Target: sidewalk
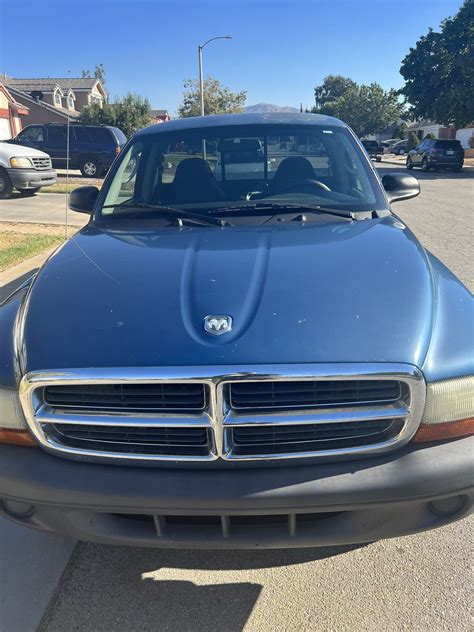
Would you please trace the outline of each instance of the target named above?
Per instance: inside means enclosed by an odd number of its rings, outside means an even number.
[[[55,593],[76,544],[74,539],[42,533],[19,526],[0,517],[0,629],[5,632],[9,631],[36,632],[43,616]],[[39,269],[55,248],[53,247],[0,273],[0,302],[6,298],[23,282]]]

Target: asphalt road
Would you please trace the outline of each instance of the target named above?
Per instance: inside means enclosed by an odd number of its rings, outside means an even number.
[[[42,628],[47,631],[92,630],[173,630],[186,631],[223,630],[227,632],[285,630],[349,631],[410,630],[431,631],[446,630],[457,632],[472,630],[471,606],[473,602],[472,565],[473,520],[465,520],[444,528],[422,534],[370,544],[366,546],[282,551],[225,552],[134,549],[81,543],[76,546],[56,596],[44,618]],[[459,175],[413,173],[421,179],[422,191],[420,198],[396,205],[397,214],[412,228],[424,245],[447,265],[472,289],[474,285],[473,245],[474,169]],[[400,169],[383,165],[381,171]]]

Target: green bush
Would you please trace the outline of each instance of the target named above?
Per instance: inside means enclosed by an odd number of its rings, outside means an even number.
[[[429,139],[435,140],[438,138],[432,133],[428,133],[424,138],[424,140]]]

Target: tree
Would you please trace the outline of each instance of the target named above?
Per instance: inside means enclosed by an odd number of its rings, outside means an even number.
[[[218,80],[208,76],[204,81],[204,102],[205,114],[216,114],[242,112],[247,96],[247,91],[233,92]],[[185,91],[183,95],[183,100],[178,110],[178,116],[183,117],[198,116],[201,114],[199,81],[189,79],[184,82]]]
[[[392,133],[392,138],[396,138],[405,139],[407,135],[407,125],[405,122],[401,122],[400,124],[395,127]]]
[[[312,112],[318,112],[327,103],[335,100],[343,96],[351,89],[355,88],[357,84],[352,79],[338,75],[329,75],[324,78],[323,84],[314,88],[315,100],[315,107]]]
[[[474,118],[474,0],[466,0],[456,16],[443,20],[440,33],[430,29],[427,35],[421,37],[403,60],[400,72],[406,82],[401,92],[412,106],[411,114],[416,118],[426,118],[445,125],[453,124],[459,128],[472,123]]]
[[[398,120],[403,112],[403,107],[398,98],[398,93],[394,90],[385,91],[379,84],[375,83],[368,85],[359,85],[354,83],[343,95],[334,100],[327,102],[318,112],[339,118],[349,125],[359,137],[382,132],[391,122]]]
[[[117,99],[112,103],[106,103],[101,108],[99,104],[92,104],[84,108],[81,113],[79,119],[83,124],[99,124],[116,126],[122,130],[127,137],[129,137],[138,130],[150,124],[150,104],[147,98],[141,96],[133,93],[128,93],[123,99]]]
[[[94,70],[93,78],[98,79],[101,81],[102,85],[106,84],[105,83],[105,69],[103,65],[104,64],[96,64]],[[87,69],[83,69],[82,72],[82,78],[92,78],[91,73],[91,71]]]
[[[406,147],[407,152],[411,150],[414,147],[420,144],[420,140],[415,132],[411,132],[409,135],[407,142],[407,149]]]

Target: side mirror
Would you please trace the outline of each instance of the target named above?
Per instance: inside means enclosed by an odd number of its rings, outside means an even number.
[[[392,174],[387,174],[382,177],[382,184],[387,194],[389,202],[392,203],[396,201],[405,200],[415,197],[420,194],[420,186],[418,180],[412,176],[402,173],[394,173]]]
[[[94,206],[100,190],[95,186],[83,186],[73,190],[70,195],[69,202],[69,208],[74,211],[87,214],[92,215]]]

